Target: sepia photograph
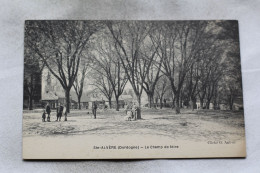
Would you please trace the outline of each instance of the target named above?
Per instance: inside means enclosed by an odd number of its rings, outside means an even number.
[[[238,20],[185,20],[181,21],[161,20],[156,21],[148,20],[26,20],[24,27],[23,132],[23,159],[142,159],[165,158],[205,158],[246,157],[245,129],[242,84]]]

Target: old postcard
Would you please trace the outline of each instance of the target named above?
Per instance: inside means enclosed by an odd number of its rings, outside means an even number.
[[[24,93],[23,116],[23,159],[141,159],[164,158],[191,158],[246,157],[245,132],[239,42],[238,21],[120,21],[102,21],[33,20],[25,22],[24,51]]]

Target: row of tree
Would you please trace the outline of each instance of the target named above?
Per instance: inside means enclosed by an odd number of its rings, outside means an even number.
[[[174,102],[174,106],[177,114],[180,113],[180,108],[183,103],[194,108],[198,97],[202,106],[206,103],[206,108],[209,108],[209,104],[213,101],[216,108],[219,103],[229,103],[231,110],[235,98],[242,90],[237,23],[234,21],[27,21],[25,28],[25,57],[35,58],[37,66],[41,65],[47,68],[57,79],[64,89],[67,103],[67,110],[69,110],[70,94],[72,86],[77,93],[79,104],[85,83],[84,81],[86,76],[92,79],[92,84],[96,87],[108,98],[110,107],[113,96],[117,104],[116,110],[119,110],[119,98],[128,82],[131,85],[138,103],[141,108],[143,91],[147,94],[150,108],[154,105],[155,99],[159,99],[161,103],[166,93],[171,96]]]

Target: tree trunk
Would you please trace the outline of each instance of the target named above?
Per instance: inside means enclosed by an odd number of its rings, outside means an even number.
[[[160,98],[160,109],[162,109],[163,105],[163,100],[164,99]]]
[[[141,96],[136,97],[138,98],[138,106],[140,113],[136,115],[138,116],[135,118],[140,119],[141,119]],[[138,111],[137,110],[137,112],[138,112]]]
[[[207,101],[206,104],[206,109],[209,109],[210,103],[210,101]]]
[[[213,105],[215,111],[216,109],[217,111],[218,107],[217,101],[214,101],[214,107]]]
[[[203,99],[200,99],[200,109],[203,109]]]
[[[215,96],[213,104],[214,110],[217,110],[218,106],[216,97]]]
[[[81,98],[82,97],[78,96],[78,109],[81,110]]]
[[[116,111],[119,111],[119,96],[117,96],[115,97],[116,101]]]
[[[230,110],[233,110],[233,99],[231,95],[230,94],[229,104]]]
[[[154,107],[153,94],[151,93],[146,94],[148,95],[149,104],[149,108],[150,108]]]
[[[112,98],[110,96],[108,99],[109,103],[109,107],[111,110],[112,106],[112,100],[111,102]]]
[[[192,98],[192,112],[194,110],[197,105],[196,104],[196,98]]]
[[[180,105],[179,95],[176,95],[175,98],[175,110],[176,114],[180,114],[180,107],[179,103]]]
[[[29,104],[28,108],[29,110],[33,110],[33,100],[31,95],[29,95]]]
[[[33,74],[31,74],[30,77],[31,77],[31,81],[28,87],[30,88],[28,88],[29,94],[28,93],[29,98],[29,107],[28,105],[29,110],[32,110],[33,108]]]
[[[175,98],[172,94],[172,106],[171,107],[172,109],[175,108]]]
[[[180,99],[179,106],[181,108],[183,108],[182,101],[183,103],[183,98],[182,93],[180,97],[178,98],[180,98],[179,101]]]
[[[68,89],[66,90],[65,90],[66,104],[66,109],[67,113],[70,113],[70,90]]]
[[[148,95],[149,104],[148,107],[151,108],[152,107],[151,103],[152,105],[151,100],[151,96],[148,92],[147,96]]]
[[[157,96],[155,101],[156,105],[156,109],[158,106],[158,98]]]

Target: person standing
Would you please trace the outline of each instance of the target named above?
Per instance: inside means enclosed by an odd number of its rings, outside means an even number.
[[[92,107],[92,111],[94,118],[95,120],[96,118],[96,114],[97,106],[96,102],[93,102]]]
[[[130,110],[132,109],[130,103],[127,103],[125,109],[125,113],[127,116],[128,111],[132,111]]]
[[[42,122],[45,122],[46,117],[45,108],[43,111],[42,118]]]
[[[137,120],[137,111],[138,107],[134,101],[133,107],[132,105],[133,118],[135,120]]]
[[[133,117],[133,114],[132,109],[130,105],[130,103],[127,103],[125,107],[125,112],[126,116],[123,118],[127,121],[131,121]]]
[[[55,121],[60,121],[62,116],[63,111],[63,107],[61,104],[58,108],[57,106],[57,120]]]
[[[47,119],[48,122],[50,122],[50,117],[51,109],[49,104],[48,102],[45,109],[47,114],[48,114]]]

